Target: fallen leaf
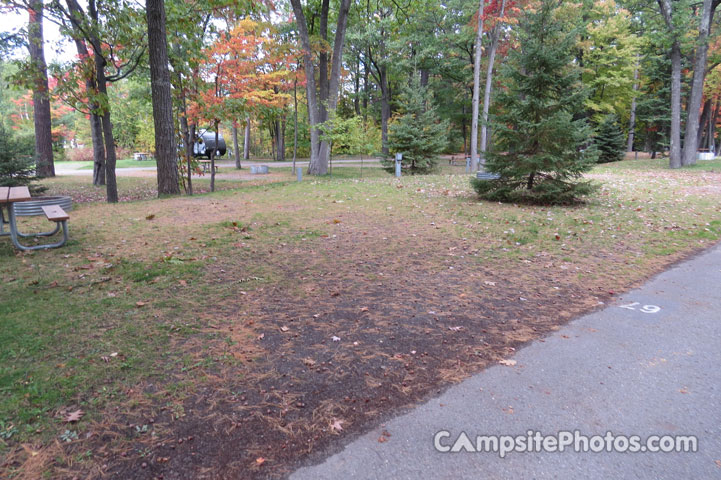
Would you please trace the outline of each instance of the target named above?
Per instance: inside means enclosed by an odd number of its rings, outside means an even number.
[[[388,440],[385,436],[381,436],[378,438],[378,442],[380,443],[384,443],[388,441]]]
[[[510,366],[514,366],[517,364],[516,360],[510,359],[502,359],[504,360],[500,360],[499,362],[501,365]]]
[[[260,334],[257,338],[258,340],[262,340],[264,337],[264,333]]]
[[[155,218],[155,214],[150,214],[145,217],[146,220],[153,220]]]
[[[256,464],[260,466],[260,465],[264,464],[265,460],[266,459],[262,457],[258,457],[256,460]]]
[[[281,326],[280,329],[282,332],[286,332],[290,329],[286,326]]]
[[[368,310],[368,307],[361,307],[360,310],[360,312],[368,312],[369,308]]]
[[[136,302],[136,307],[140,308],[146,305],[146,302],[141,301],[137,301],[139,302]]]
[[[331,429],[339,432],[343,430],[342,425],[342,423],[345,423],[341,420],[333,419],[333,421],[331,424]]]
[[[84,414],[85,413],[81,410],[79,409],[75,411],[70,413],[65,416],[65,422],[69,423],[74,422],[76,422],[80,420]]]

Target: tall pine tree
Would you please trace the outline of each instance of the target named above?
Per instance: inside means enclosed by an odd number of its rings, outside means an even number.
[[[448,123],[439,119],[438,114],[428,87],[421,86],[418,76],[414,75],[410,86],[405,88],[400,96],[401,110],[401,115],[395,117],[389,127],[388,145],[391,155],[381,161],[387,171],[393,172],[394,166],[393,154],[403,153],[402,164],[403,171],[413,174],[420,174],[429,173],[436,168],[439,154],[447,147],[447,135]]]
[[[557,1],[543,0],[537,11],[528,11],[522,19],[518,31],[520,35],[520,48],[510,53],[505,69],[506,89],[499,97],[500,112],[494,121],[497,141],[494,152],[488,155],[487,170],[500,176],[495,180],[472,180],[473,186],[482,198],[498,201],[550,204],[568,204],[593,191],[592,184],[579,180],[583,173],[591,168],[597,156],[591,141],[592,132],[583,114],[587,93],[580,82],[580,68],[573,62],[577,31],[568,31],[567,23],[556,17]]]

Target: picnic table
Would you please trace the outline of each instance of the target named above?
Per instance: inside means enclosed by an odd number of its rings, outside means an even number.
[[[20,187],[0,187],[0,236],[10,236],[12,242],[15,247],[21,250],[34,250],[60,247],[66,243],[68,238],[67,221],[69,217],[65,211],[58,205],[53,205],[43,206],[42,209],[48,220],[61,224],[63,229],[63,239],[55,243],[31,246],[25,246],[20,243],[18,238],[21,234],[18,231],[13,204],[17,202],[23,202],[32,200],[28,187],[24,186]],[[4,206],[7,208],[8,218],[6,221],[3,211]],[[37,235],[21,235],[23,236],[43,236],[46,234],[39,234]],[[7,225],[10,231],[4,230]]]
[[[210,170],[211,160],[199,160],[198,162],[202,165],[203,169],[203,172],[206,173]],[[218,164],[214,165],[216,174],[218,171]]]

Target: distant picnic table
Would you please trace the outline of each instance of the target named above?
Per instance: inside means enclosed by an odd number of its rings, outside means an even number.
[[[211,160],[198,160],[198,162],[202,165],[203,169],[203,172],[206,173],[210,170]],[[214,165],[216,174],[218,171],[218,164]]]

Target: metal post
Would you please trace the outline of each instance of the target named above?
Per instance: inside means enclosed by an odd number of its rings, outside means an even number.
[[[302,167],[297,167],[296,169],[297,177],[297,181],[300,182],[302,181]]]
[[[401,177],[401,171],[402,153],[397,153],[395,156],[395,176],[397,177]]]

